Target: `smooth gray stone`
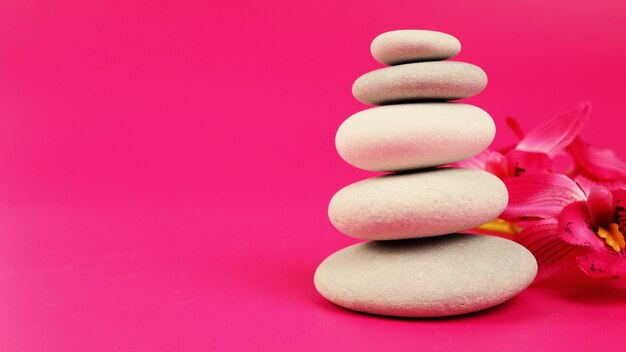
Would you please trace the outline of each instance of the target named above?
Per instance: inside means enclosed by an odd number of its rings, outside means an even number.
[[[479,93],[487,86],[487,77],[484,71],[477,66],[468,63],[453,61],[440,61],[436,62],[420,62],[388,67],[368,72],[357,79],[352,86],[353,97],[364,103],[378,105],[425,100],[452,100],[470,97]]]
[[[338,129],[335,140],[337,151],[345,161],[356,167],[372,171],[399,171],[445,165],[469,158],[485,150],[495,137],[495,124],[487,112],[472,105],[456,103],[422,103],[420,104],[400,104],[376,107],[361,111],[346,119]]]
[[[537,270],[535,258],[526,248],[512,241],[492,236],[461,234],[452,234],[445,236],[410,240],[369,242],[354,245],[343,249],[326,258],[318,267],[313,280],[320,294],[332,302],[348,309],[375,314],[408,317],[427,317],[448,316],[474,312],[497,305],[510,299],[522,291],[534,280]]]
[[[341,232],[352,237],[369,240],[390,240],[437,236],[471,229],[497,218],[506,207],[508,200],[507,188],[499,178],[488,172],[476,169],[450,168],[442,168],[408,173],[391,174],[362,180],[347,186],[337,192],[330,201],[328,212],[332,224]]]
[[[370,48],[372,55],[378,62],[389,65],[394,65],[413,62],[437,60],[442,60],[454,57],[461,51],[461,44],[458,39],[451,35],[441,32],[425,30],[396,30],[379,34],[372,42]]]

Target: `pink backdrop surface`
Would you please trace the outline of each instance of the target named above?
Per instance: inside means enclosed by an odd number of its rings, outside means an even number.
[[[482,66],[491,80],[484,93],[467,101],[491,113],[498,127],[496,147],[514,140],[503,119],[515,115],[527,129],[588,99],[593,105],[592,120],[582,137],[598,146],[612,148],[626,159],[624,105],[626,88],[626,1],[451,1],[266,1],[121,1],[7,0],[0,2],[0,272],[0,351],[343,350],[540,350],[622,348],[626,317],[626,285],[616,280],[590,281],[575,272],[552,283],[532,287],[510,302],[483,312],[454,318],[418,320],[385,318],[350,312],[328,303],[315,292],[312,277],[317,264],[334,251],[355,242],[334,230],[326,216],[327,203],[337,189],[371,175],[344,164],[334,149],[334,132],[346,117],[367,107],[351,98],[351,82],[364,72],[380,67],[369,55],[369,42],[379,33],[392,29],[415,28],[440,30],[458,36],[464,47],[458,59]]]

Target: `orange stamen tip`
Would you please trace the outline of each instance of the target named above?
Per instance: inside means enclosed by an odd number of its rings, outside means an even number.
[[[489,222],[478,227],[479,230],[487,231],[488,232],[506,235],[516,235],[521,232],[521,228],[516,225],[512,222],[507,221],[502,219],[496,219]]]
[[[624,237],[619,228],[619,225],[615,223],[610,223],[607,230],[603,227],[599,227],[597,233],[600,237],[604,239],[607,245],[613,249],[614,251],[619,252],[626,248],[626,241]]]

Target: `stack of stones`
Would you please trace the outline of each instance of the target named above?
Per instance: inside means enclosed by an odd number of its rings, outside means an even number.
[[[346,187],[335,194],[329,205],[329,217],[334,226],[343,234],[368,241],[339,250],[323,261],[315,273],[315,285],[321,295],[338,305],[358,311],[386,315],[412,317],[448,316],[478,311],[506,301],[524,290],[535,278],[537,267],[533,255],[515,242],[494,236],[463,234],[457,232],[474,228],[496,218],[506,207],[509,195],[500,179],[485,171],[441,166],[467,159],[485,150],[495,136],[495,126],[490,116],[480,108],[466,104],[447,102],[472,96],[481,92],[488,82],[483,70],[472,64],[455,61],[442,61],[458,54],[461,46],[457,39],[445,33],[420,30],[401,30],[381,34],[372,42],[371,53],[378,62],[391,66],[366,73],[355,81],[352,90],[356,100],[378,106],[354,114],[339,127],[336,137],[336,147],[342,158],[351,165],[366,170],[392,173],[360,181]]]

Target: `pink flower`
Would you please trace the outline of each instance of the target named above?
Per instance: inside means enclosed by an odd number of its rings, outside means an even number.
[[[560,174],[536,174],[505,180],[510,197],[509,206],[502,215],[503,219],[514,222],[523,228],[516,240],[527,248],[535,255],[540,268],[539,277],[546,277],[558,270],[571,257],[575,257],[579,267],[590,277],[626,277],[626,243],[624,237],[626,233],[626,190],[610,190],[603,186],[594,186],[589,192],[585,192],[581,187],[567,176]]]
[[[612,151],[594,147],[582,141],[578,135],[589,118],[590,104],[583,103],[567,113],[545,122],[525,135],[518,123],[508,118],[507,123],[521,140],[516,145],[497,151],[488,150],[469,160],[457,164],[457,166],[481,168],[494,174],[503,179],[509,192],[509,205],[500,218],[478,228],[476,232],[485,232],[516,235],[515,240],[528,248],[536,256],[540,269],[538,278],[544,278],[556,272],[570,262],[575,261],[586,274],[592,277],[626,277],[626,209],[626,163],[616,157]],[[567,172],[557,173],[554,161],[556,157],[568,153],[573,163]]]

